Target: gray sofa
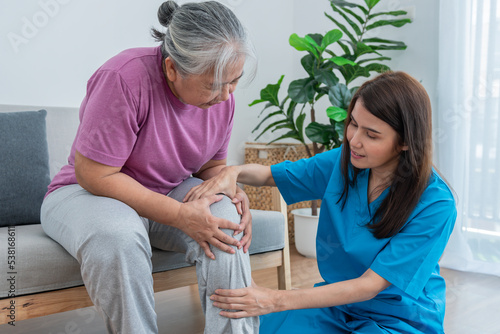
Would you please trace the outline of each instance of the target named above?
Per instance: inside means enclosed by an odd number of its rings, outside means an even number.
[[[0,306],[1,324],[37,317],[92,305],[84,287],[80,274],[79,263],[60,246],[44,233],[39,222],[39,209],[49,181],[66,162],[78,124],[78,108],[47,107],[42,110],[38,107],[0,105],[0,190],[0,267],[7,279],[0,279]],[[290,276],[286,206],[276,190],[273,197],[275,211],[252,210],[253,224],[253,238],[250,250],[252,270],[276,267],[278,271],[278,286],[282,289],[290,289]],[[152,261],[156,292],[197,283],[194,268],[184,262],[184,254],[154,249]]]

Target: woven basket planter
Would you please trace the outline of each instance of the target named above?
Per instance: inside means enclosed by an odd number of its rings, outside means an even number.
[[[305,147],[301,144],[274,144],[268,145],[261,143],[245,143],[245,164],[254,163],[268,166],[282,162],[286,160],[295,161],[308,157]],[[270,210],[272,202],[271,187],[259,187],[245,186],[244,189],[249,199],[251,209]],[[311,202],[309,201],[292,204],[288,206],[288,217],[289,239],[290,243],[295,243],[293,216],[291,210],[310,207]],[[310,147],[312,151],[312,144]]]

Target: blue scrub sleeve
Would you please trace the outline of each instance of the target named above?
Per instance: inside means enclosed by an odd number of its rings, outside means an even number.
[[[375,259],[370,268],[378,274],[409,295],[417,299],[435,269],[447,243],[454,226],[457,213],[454,199],[446,185],[442,180],[438,179],[429,186],[422,196],[421,200],[407,223],[399,233],[395,235]]]
[[[279,190],[283,196],[288,205],[302,201],[319,199],[323,198],[327,186],[335,168],[340,164],[341,148],[324,152],[308,159],[304,159],[294,162],[287,161],[271,166],[271,171],[275,182]]]

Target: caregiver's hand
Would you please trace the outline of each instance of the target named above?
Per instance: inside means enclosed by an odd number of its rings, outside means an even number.
[[[221,289],[217,289],[214,294],[210,297],[214,306],[223,309],[220,313],[220,315],[230,318],[237,318],[257,316],[273,312],[279,311],[278,306],[280,299],[280,290],[274,290],[257,286],[252,280],[252,285],[246,288],[229,290]],[[232,312],[224,310],[230,310],[234,312]]]
[[[238,187],[236,183],[238,175],[237,170],[235,166],[229,166],[223,168],[217,175],[205,181],[199,185],[192,188],[186,195],[183,200],[185,202],[193,201],[198,199],[216,194],[224,194],[233,200],[237,192]]]
[[[246,194],[241,188],[237,187],[237,192],[235,196],[232,200],[232,203],[236,205],[237,211],[241,216],[240,228],[243,229],[244,234],[240,241],[242,247],[244,252],[246,253],[250,246],[252,238],[252,219],[249,206],[249,200]],[[234,235],[241,233],[235,230]]]

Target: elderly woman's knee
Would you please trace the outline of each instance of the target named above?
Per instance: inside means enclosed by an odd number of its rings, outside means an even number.
[[[220,201],[213,203],[210,207],[211,212],[214,216],[228,220],[235,223],[240,224],[241,217],[237,211],[236,205],[232,203],[231,199],[225,195]]]

